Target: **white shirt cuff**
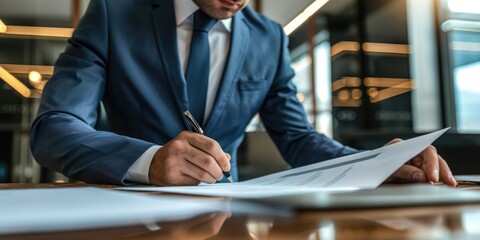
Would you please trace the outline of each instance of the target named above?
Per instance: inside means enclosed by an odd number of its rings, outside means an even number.
[[[162,146],[152,146],[143,153],[134,163],[129,169],[127,172],[126,176],[126,180],[133,182],[141,183],[146,184],[150,184],[148,175],[151,162],[152,161],[155,154],[161,147]]]

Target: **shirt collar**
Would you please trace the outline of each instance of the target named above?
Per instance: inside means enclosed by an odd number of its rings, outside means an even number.
[[[199,9],[199,8],[193,1],[187,0],[175,0],[174,3],[176,22],[177,26],[179,26],[185,22],[193,13]],[[222,24],[225,29],[229,32],[231,32],[232,19],[228,17],[228,19],[219,20]]]

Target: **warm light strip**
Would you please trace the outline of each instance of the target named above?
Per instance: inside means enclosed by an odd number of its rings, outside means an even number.
[[[360,78],[354,77],[345,77],[343,78],[342,78],[333,82],[332,85],[332,91],[334,92],[339,90],[345,87],[357,87],[361,86],[361,82]]]
[[[411,82],[411,79],[401,78],[365,78],[364,83],[365,86],[368,87],[390,87],[398,85],[403,83],[410,82]]]
[[[331,47],[331,56],[333,57],[343,52],[358,52],[360,49],[360,45],[358,42],[342,41],[341,41]]]
[[[2,79],[9,85],[13,88],[24,97],[28,98],[32,96],[32,91],[19,80],[12,75],[7,71],[4,68],[0,67],[0,78]]]
[[[413,89],[412,81],[407,81],[409,82],[405,82],[397,85],[392,86],[391,88],[400,88]]]
[[[412,90],[410,82],[406,82],[408,83],[404,83],[379,91],[378,93],[375,97],[371,97],[371,102],[374,103],[386,100],[387,99],[406,93]]]
[[[357,100],[353,99],[345,101],[342,101],[335,99],[333,101],[333,106],[338,107],[360,107],[362,105],[362,101],[361,100]]]
[[[3,33],[7,32],[7,28],[8,30],[7,26],[3,23],[3,20],[2,22],[0,18],[0,33]]]
[[[321,7],[325,5],[329,0],[315,0],[312,4],[308,6],[305,10],[296,17],[284,27],[284,31],[286,35],[289,35],[294,31],[301,25],[309,18],[318,11]]]
[[[410,54],[410,50],[409,45],[403,44],[397,44],[377,43],[373,43],[365,42],[367,43],[363,43],[363,49],[365,52],[372,53],[383,53],[402,54]]]
[[[455,41],[454,42],[453,40],[450,44],[451,49],[455,51],[461,51],[476,52],[480,52],[480,43],[476,42]]]
[[[370,53],[381,53],[402,54],[410,54],[410,49],[409,45],[403,44],[397,44],[375,43],[367,42],[362,44],[362,48],[365,52]],[[344,52],[357,52],[361,50],[359,42],[347,41],[341,41],[331,47],[331,56],[333,57]]]
[[[2,32],[2,34],[9,35],[23,36],[38,37],[61,38],[70,38],[73,33],[74,29],[72,28],[63,28],[43,27],[21,26],[12,26],[8,25],[10,26],[6,26],[7,28],[5,32]]]
[[[25,65],[7,64],[0,64],[0,66],[10,73],[17,74],[28,74],[32,71],[36,71],[43,75],[45,75],[49,76],[53,75],[53,66],[30,65]]]

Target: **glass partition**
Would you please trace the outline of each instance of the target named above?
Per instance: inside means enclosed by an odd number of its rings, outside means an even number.
[[[458,132],[467,133],[476,133],[480,132],[480,97],[480,1],[476,0],[449,0],[441,2],[440,6],[442,43],[442,48],[445,58],[444,60],[445,64],[446,93],[450,95],[451,102],[449,112],[451,116],[451,121],[456,128]]]

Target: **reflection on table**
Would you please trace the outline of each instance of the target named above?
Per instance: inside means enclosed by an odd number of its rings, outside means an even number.
[[[1,236],[0,239],[190,239],[301,239],[480,239],[480,204],[470,204],[466,205],[434,206],[352,210],[330,210],[298,211],[289,216],[275,216],[275,214],[233,214],[228,212],[203,214],[186,220],[171,222],[147,222],[141,225],[103,229],[94,229],[78,231],[41,233]],[[9,186],[0,185],[4,188]]]

